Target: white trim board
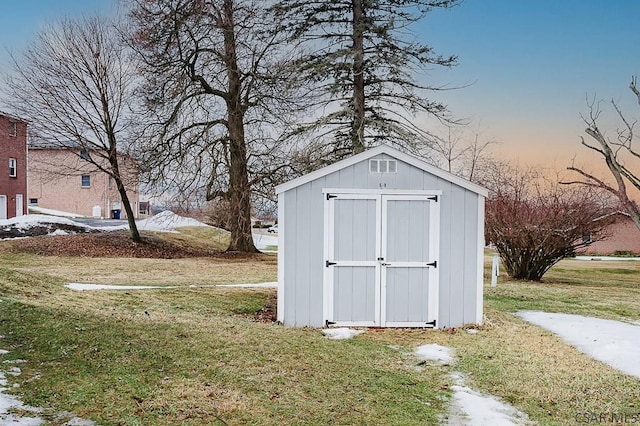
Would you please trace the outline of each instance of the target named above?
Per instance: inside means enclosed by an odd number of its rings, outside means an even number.
[[[484,197],[488,197],[488,190],[485,188],[472,182],[438,168],[418,158],[400,151],[388,145],[384,144],[335,163],[280,185],[276,186],[276,195],[284,192],[353,165],[384,153],[385,154],[404,162],[468,190]]]
[[[278,194],[278,221],[279,227],[278,231],[278,253],[277,276],[278,280],[277,291],[277,319],[279,322],[284,324],[285,314],[284,309],[285,311],[285,258],[284,254],[285,250],[284,243],[286,230],[285,230],[284,226],[280,226],[285,223],[285,194]]]

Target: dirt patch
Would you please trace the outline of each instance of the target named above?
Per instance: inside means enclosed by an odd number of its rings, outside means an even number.
[[[277,321],[277,298],[276,294],[271,294],[268,299],[264,306],[254,314],[253,319],[258,322],[272,323]]]

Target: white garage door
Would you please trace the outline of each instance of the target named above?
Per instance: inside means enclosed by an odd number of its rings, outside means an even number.
[[[350,193],[328,192],[325,198],[325,235],[324,310],[325,324],[330,325],[396,327],[417,327],[436,326],[438,291],[438,276],[437,272],[439,212],[438,194]]]

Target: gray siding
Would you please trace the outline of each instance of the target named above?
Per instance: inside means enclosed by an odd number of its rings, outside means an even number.
[[[323,314],[323,286],[324,258],[323,245],[324,207],[323,188],[413,190],[441,190],[440,221],[439,302],[438,327],[455,327],[474,322],[478,317],[477,308],[478,246],[479,248],[478,194],[401,161],[397,160],[397,172],[393,174],[369,174],[368,159],[290,189],[284,192],[284,213],[279,226],[284,229],[280,255],[285,266],[281,271],[283,284],[284,306],[283,320],[285,325],[321,327]],[[381,153],[377,158],[393,158]]]

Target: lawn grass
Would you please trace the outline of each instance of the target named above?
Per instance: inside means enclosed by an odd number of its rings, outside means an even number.
[[[157,232],[150,232],[153,234],[180,246],[207,251],[217,252],[226,250],[229,244],[229,233],[218,228],[197,226],[191,227],[179,227],[177,233]]]
[[[542,425],[574,425],[577,412],[637,414],[640,410],[640,382],[578,352],[550,333],[513,315],[516,310],[528,309],[585,314],[604,318],[640,320],[639,274],[640,262],[584,262],[567,259],[552,269],[542,283],[511,282],[502,275],[496,288],[485,287],[485,324],[474,335],[463,329],[436,331],[413,329],[370,330],[350,341],[335,341],[324,338],[318,330],[289,328],[253,321],[252,314],[263,306],[276,290],[188,286],[198,284],[276,281],[276,257],[267,255],[242,261],[222,258],[164,260],[49,258],[0,251],[0,334],[6,335],[0,346],[11,351],[0,360],[26,359],[21,377],[9,379],[22,385],[17,389],[26,403],[46,408],[42,416],[54,424],[58,412],[70,411],[103,425],[176,425],[376,424],[387,425],[436,424],[447,411],[451,370],[464,373],[468,385],[497,396],[526,412],[531,419]],[[182,286],[174,289],[115,292],[75,292],[62,287],[68,281],[119,284],[154,284]],[[458,361],[452,366],[419,365],[412,349],[429,342],[454,347]]]

